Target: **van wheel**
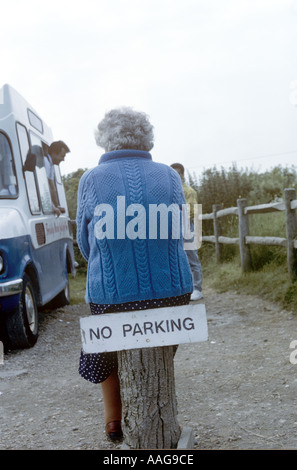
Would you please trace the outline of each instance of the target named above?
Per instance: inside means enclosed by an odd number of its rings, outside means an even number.
[[[11,348],[18,349],[31,347],[36,343],[38,336],[38,313],[36,295],[33,285],[28,275],[24,273],[23,280],[23,288],[18,306],[15,310],[8,315],[6,319],[6,327],[10,345]]]

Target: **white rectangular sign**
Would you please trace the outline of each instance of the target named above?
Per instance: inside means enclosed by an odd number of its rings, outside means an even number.
[[[208,340],[208,334],[206,312],[204,304],[191,304],[187,305],[126,312],[97,315],[92,315],[80,319],[81,334],[83,351],[86,353],[95,353],[172,345],[186,343],[200,342]]]

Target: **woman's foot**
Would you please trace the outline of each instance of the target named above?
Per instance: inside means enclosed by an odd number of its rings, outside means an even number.
[[[112,442],[113,441],[118,441],[122,439],[123,438],[123,434],[121,426],[121,421],[110,421],[106,426],[106,434]]]

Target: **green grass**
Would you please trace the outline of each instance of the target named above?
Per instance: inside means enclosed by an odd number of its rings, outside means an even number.
[[[285,264],[279,264],[274,261],[252,271],[246,273],[242,273],[238,257],[234,255],[233,260],[217,264],[214,256],[209,256],[207,260],[203,257],[202,261],[204,285],[214,289],[219,292],[233,291],[239,294],[245,294],[258,295],[273,302],[277,302],[281,304],[282,308],[297,311],[297,282],[290,282],[287,269]]]
[[[72,305],[76,304],[85,303],[85,296],[86,278],[86,274],[81,273],[77,272],[75,277],[69,276],[70,294],[70,300],[71,298],[70,304]]]

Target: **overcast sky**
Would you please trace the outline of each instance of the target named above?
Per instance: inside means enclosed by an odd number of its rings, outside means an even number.
[[[238,167],[263,171],[279,164],[283,166],[297,164],[297,2],[293,0],[53,0],[44,3],[39,0],[10,0],[1,3],[0,54],[0,87],[7,82],[26,98],[52,129],[54,138],[64,140],[72,150],[61,167],[62,174],[67,174],[79,168],[90,168],[96,165],[103,150],[95,145],[94,130],[106,111],[114,107],[127,105],[148,114],[155,129],[155,145],[152,151],[154,160],[168,164],[179,161],[198,176],[203,170],[215,166],[229,168],[234,161]]]

